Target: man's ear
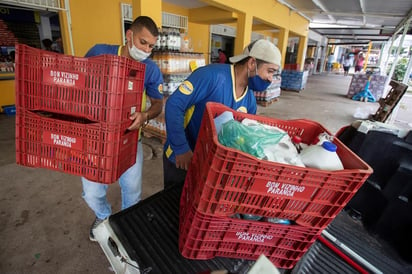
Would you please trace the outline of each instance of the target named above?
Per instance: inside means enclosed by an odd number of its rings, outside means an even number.
[[[130,42],[132,39],[132,35],[133,33],[129,28],[126,32],[126,38],[127,42]]]
[[[252,57],[251,56],[247,62],[247,66],[249,71],[256,71],[257,67],[257,63],[255,58]]]

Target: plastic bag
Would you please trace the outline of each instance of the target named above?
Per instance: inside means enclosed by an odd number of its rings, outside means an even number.
[[[261,159],[266,159],[265,148],[276,146],[279,142],[287,133],[283,131],[278,131],[273,128],[269,128],[263,124],[257,123],[251,123],[246,125],[236,120],[230,120],[222,125],[222,128],[218,135],[218,140],[222,145],[240,150]]]

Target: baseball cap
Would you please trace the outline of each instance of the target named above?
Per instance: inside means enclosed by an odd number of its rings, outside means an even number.
[[[242,54],[231,57],[229,59],[231,63],[236,63],[248,57],[253,57],[260,60],[280,66],[281,66],[281,55],[280,51],[274,44],[267,40],[263,39],[259,39],[251,43],[246,47],[244,49]]]

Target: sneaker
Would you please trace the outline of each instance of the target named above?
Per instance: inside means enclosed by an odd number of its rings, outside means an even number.
[[[93,232],[96,227],[106,219],[100,219],[96,217],[96,218],[92,224],[92,225],[90,229],[89,236],[90,241],[94,241],[93,242],[97,241],[95,237]]]

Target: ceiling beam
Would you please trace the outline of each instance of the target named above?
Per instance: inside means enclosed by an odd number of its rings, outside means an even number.
[[[345,42],[330,42],[327,44],[332,45],[365,45],[365,46],[369,44],[370,41],[349,41]],[[383,42],[387,41],[385,40],[383,41],[381,42]],[[375,42],[374,40],[373,42]]]
[[[383,26],[375,27],[366,26],[364,27],[313,27],[310,29],[328,30],[365,30],[383,30],[387,29],[392,30],[395,28],[391,27],[387,27]]]
[[[362,14],[365,14],[365,5],[364,0],[359,0],[359,2],[361,9]],[[366,17],[364,16],[362,16],[363,20],[362,21],[364,26],[366,23]]]
[[[325,33],[321,35],[323,35],[329,37],[327,38],[334,37],[367,37],[378,37],[387,38],[391,37],[391,35],[387,35],[373,34],[325,34]]]
[[[314,4],[321,9],[322,13],[323,11],[325,15],[326,14],[331,21],[336,22],[336,19],[331,15],[333,14],[329,14],[329,12],[323,5],[319,0],[312,0],[313,4]],[[302,12],[304,13],[303,10]]]
[[[412,9],[411,9],[401,22],[398,24],[394,32],[394,34],[396,34],[402,30],[408,21],[412,19]]]
[[[336,12],[320,11],[306,10],[302,10],[303,13],[310,14],[330,15],[341,16],[361,17],[365,17],[382,18],[404,18],[404,15],[402,14],[381,13],[358,13],[340,12]]]

